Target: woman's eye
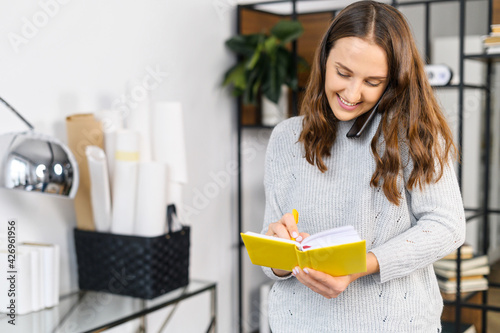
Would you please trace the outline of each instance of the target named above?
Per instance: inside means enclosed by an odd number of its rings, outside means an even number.
[[[337,71],[338,75],[342,77],[347,77],[350,75],[340,72],[338,69]]]
[[[380,85],[382,83],[378,82],[374,82],[366,81],[367,85],[368,85],[372,87],[376,87]]]

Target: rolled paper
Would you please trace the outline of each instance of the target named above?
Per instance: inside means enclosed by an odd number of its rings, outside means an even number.
[[[114,166],[114,160],[116,145],[115,132],[118,130],[123,129],[123,120],[122,113],[118,110],[103,110],[98,112],[96,116],[101,121],[104,135],[104,151],[106,155],[108,170],[109,181],[111,190],[113,186]]]
[[[79,184],[78,191],[74,199],[75,211],[78,229],[89,230],[95,230],[92,211],[90,189],[90,178],[87,159],[85,152],[86,146],[93,145],[103,148],[103,133],[101,123],[95,119],[93,114],[77,114],[66,117],[66,125],[68,140],[68,145],[74,156],[78,164],[79,170]]]
[[[115,157],[116,149],[116,131],[112,131],[114,132],[109,132],[104,134],[104,151],[106,155],[108,171],[109,182],[110,194],[111,195],[114,182]]]
[[[134,229],[134,235],[149,237],[158,236],[165,233],[166,217],[166,192],[164,186],[159,186],[159,184],[165,184],[166,172],[166,167],[163,163],[155,162],[140,162],[138,170],[137,198],[136,203],[136,211]]]
[[[141,81],[133,80],[127,83],[127,89],[128,95],[133,99],[127,105],[127,109],[126,128],[139,133],[140,139],[140,153],[139,161],[152,161],[152,128],[152,120],[150,108],[150,95],[147,89],[144,88],[144,83]]]
[[[102,149],[96,146],[87,146],[86,151],[91,183],[90,189],[91,191],[91,200],[93,213],[94,223],[97,231],[102,232],[109,232],[111,224],[111,206],[110,189],[106,154]]]
[[[185,143],[182,105],[178,102],[160,102],[155,105],[153,116],[153,160],[165,163],[168,167],[169,179],[174,182],[184,184],[188,181]]]
[[[130,130],[120,130],[116,132],[115,172],[112,202],[112,215],[111,232],[118,234],[132,235],[134,231],[135,209],[137,185],[137,173],[139,157],[139,146],[140,142],[138,133]]]

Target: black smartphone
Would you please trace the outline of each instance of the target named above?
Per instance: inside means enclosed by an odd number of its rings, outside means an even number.
[[[366,128],[375,114],[378,108],[380,102],[385,93],[388,89],[389,86],[387,86],[382,95],[379,99],[374,107],[369,111],[357,117],[353,125],[346,135],[346,137],[351,138],[356,138],[360,137],[363,132]]]

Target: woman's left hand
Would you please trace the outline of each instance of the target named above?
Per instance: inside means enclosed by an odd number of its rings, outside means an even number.
[[[338,276],[335,277],[325,273],[308,268],[300,269],[300,267],[295,267],[292,273],[300,282],[315,292],[323,296],[328,299],[335,298],[339,296],[347,287],[353,280],[352,275]]]
[[[329,299],[338,297],[348,286],[350,283],[363,276],[380,272],[378,260],[372,252],[368,252],[366,258],[366,271],[349,275],[341,276],[332,276],[328,274],[308,268],[300,269],[300,267],[295,267],[292,272],[292,275],[296,277],[300,282],[315,292]]]

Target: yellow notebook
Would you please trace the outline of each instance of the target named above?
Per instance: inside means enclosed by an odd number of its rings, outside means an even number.
[[[240,233],[251,260],[253,264],[263,266],[290,271],[297,266],[303,268],[307,267],[327,273],[333,276],[341,276],[366,271],[366,244],[365,240],[361,240],[357,233],[352,226],[345,226],[324,231],[309,237],[300,243],[293,241],[251,232]]]

